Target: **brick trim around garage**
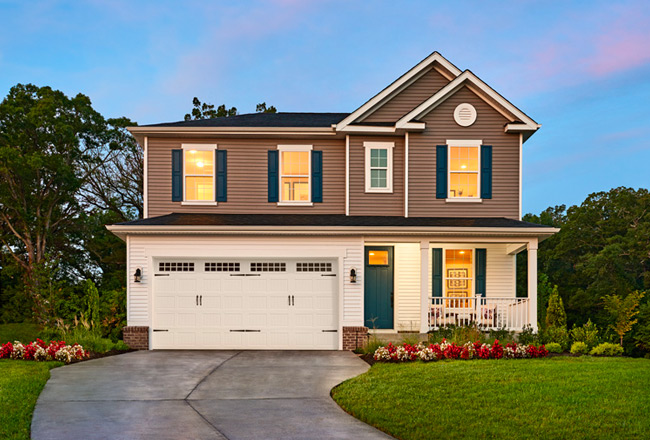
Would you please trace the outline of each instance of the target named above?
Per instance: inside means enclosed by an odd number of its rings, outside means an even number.
[[[368,328],[363,326],[357,326],[353,327],[343,327],[343,350],[353,350],[357,348],[362,348],[367,344],[368,338]]]
[[[123,328],[123,339],[126,345],[133,349],[140,350],[149,350],[149,326],[127,326]]]

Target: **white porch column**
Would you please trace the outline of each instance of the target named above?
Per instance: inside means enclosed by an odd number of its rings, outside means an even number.
[[[528,256],[528,287],[529,309],[529,314],[530,323],[534,331],[537,332],[538,328],[537,291],[537,258],[538,240],[535,238],[528,242],[527,246]]]
[[[429,330],[428,320],[429,308],[429,293],[428,289],[429,275],[429,270],[430,262],[429,264],[430,245],[428,240],[422,240],[420,243],[421,256],[420,257],[420,287],[421,301],[420,324],[420,333],[427,333]]]

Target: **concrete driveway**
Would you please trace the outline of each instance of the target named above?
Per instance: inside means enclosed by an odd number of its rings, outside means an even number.
[[[52,370],[51,376],[38,400],[32,422],[32,438],[37,440],[54,439],[300,439],[385,439],[390,437],[353,418],[340,409],[329,396],[330,389],[338,383],[367,371],[368,365],[349,352],[297,351],[142,351],[79,363]]]

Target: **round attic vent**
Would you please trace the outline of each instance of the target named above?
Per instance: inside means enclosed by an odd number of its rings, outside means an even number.
[[[454,118],[456,123],[461,126],[465,127],[470,126],[475,122],[477,117],[477,113],[475,107],[468,103],[462,103],[457,106],[454,112]]]

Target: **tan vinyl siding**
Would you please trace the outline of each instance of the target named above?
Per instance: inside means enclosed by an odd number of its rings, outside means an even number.
[[[364,123],[379,122],[394,122],[416,107],[434,94],[449,82],[446,78],[432,67],[429,71],[382,106],[369,116],[363,120]]]
[[[504,133],[504,125],[509,121],[492,107],[467,88],[465,86],[422,119],[426,124],[426,131],[409,134],[409,217],[498,217],[519,219],[519,135]],[[436,199],[435,146],[445,144],[447,139],[481,139],[485,145],[493,145],[493,184],[492,199],[485,199],[480,203],[446,203],[444,199]],[[477,109],[477,120],[471,127],[462,127],[456,124],[453,118],[453,112],[457,105],[465,102],[471,103]]]
[[[373,215],[400,216],[404,214],[404,137],[396,137],[350,136],[350,215]],[[363,145],[365,141],[378,142],[394,142],[395,146],[393,150],[393,193],[365,193],[365,149]]]
[[[176,212],[197,213],[268,213],[285,214],[289,213],[304,214],[345,214],[345,141],[341,139],[292,140],[278,139],[187,139],[150,137],[148,141],[148,198],[149,206],[148,215],[152,217]],[[171,202],[171,149],[180,149],[183,143],[202,143],[217,144],[219,149],[228,150],[228,185],[227,202],[219,202],[218,206],[183,205],[179,202]],[[323,203],[316,203],[312,206],[291,207],[279,206],[275,203],[269,203],[267,190],[268,174],[267,151],[277,149],[278,144],[306,144],[313,145],[313,150],[323,150]]]

